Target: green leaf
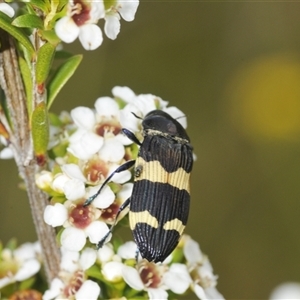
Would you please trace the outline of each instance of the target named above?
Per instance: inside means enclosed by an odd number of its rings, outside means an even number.
[[[27,107],[29,118],[31,118],[33,101],[33,95],[32,91],[33,89],[31,73],[30,69],[25,59],[19,56],[19,64],[25,89],[27,101]]]
[[[18,245],[17,240],[16,238],[12,238],[6,243],[5,248],[9,249],[13,251],[17,248]]]
[[[37,55],[36,70],[36,80],[38,85],[44,84],[48,76],[52,63],[55,51],[55,46],[49,43],[45,43],[38,51]]]
[[[32,58],[32,56],[34,56],[35,51],[33,46],[31,42],[25,33],[20,29],[12,25],[11,22],[12,20],[7,15],[0,11],[0,27],[20,42],[29,52]]]
[[[48,115],[46,106],[44,102],[40,102],[34,110],[32,114],[31,123],[31,127],[33,142],[33,144],[35,156],[39,165],[43,165],[46,161],[46,156],[47,148],[49,140],[49,126]]]
[[[57,37],[57,36],[54,31],[55,30],[40,30],[39,32],[41,35],[42,39],[49,41],[50,43],[56,46],[57,45],[62,41]]]
[[[82,55],[75,55],[64,62],[57,70],[49,83],[48,88],[48,109],[51,106],[55,98],[59,92],[62,88],[72,76],[79,65],[82,59]]]
[[[12,25],[16,26],[17,27],[32,28],[36,28],[43,29],[44,26],[42,21],[41,18],[35,15],[29,14],[24,14],[26,15],[22,15],[13,20]]]
[[[21,291],[21,290],[25,290],[30,289],[33,285],[35,283],[36,279],[33,275],[32,277],[30,277],[20,282],[20,284],[18,289]]]

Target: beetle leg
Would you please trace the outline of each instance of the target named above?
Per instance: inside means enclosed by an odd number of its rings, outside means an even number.
[[[129,139],[138,145],[141,146],[141,143],[133,133],[125,128],[123,128],[122,131]]]
[[[136,263],[138,262],[138,257],[140,252],[137,246],[135,257]]]
[[[98,243],[97,245],[97,249],[102,248],[107,238],[112,232],[117,222],[117,220],[120,214],[130,203],[130,198],[129,198],[120,206],[115,218],[114,224],[112,225],[107,233]]]
[[[101,192],[103,188],[111,179],[114,175],[115,173],[119,173],[123,171],[127,170],[132,167],[135,164],[135,160],[131,160],[126,162],[120,166],[109,176],[107,178],[103,183],[97,192],[92,196],[87,199],[83,205],[84,207],[89,205]]]

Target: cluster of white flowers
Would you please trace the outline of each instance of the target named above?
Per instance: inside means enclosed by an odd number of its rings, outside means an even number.
[[[115,295],[127,297],[126,293],[124,283],[133,289],[130,293],[131,298],[147,295],[149,299],[168,299],[168,292],[179,294],[185,293],[189,288],[193,290],[199,299],[224,299],[222,295],[216,290],[217,278],[213,273],[212,267],[208,259],[201,251],[198,244],[188,236],[184,235],[178,247],[183,253],[186,263],[172,263],[172,255],[166,259],[166,261],[160,264],[150,263],[144,260],[139,259],[135,267],[136,246],[134,242],[128,242],[122,245],[115,251],[110,242],[97,251],[90,248],[85,248],[81,253],[72,251],[63,251],[61,265],[61,271],[60,278],[55,278],[52,282],[50,289],[45,292],[43,299],[48,300],[74,297],[76,299],[96,299],[99,297],[102,299],[109,299],[109,293],[98,284],[96,280],[88,279],[89,268],[96,263],[98,266],[98,273],[95,277],[108,284],[113,284],[116,288]]]
[[[39,272],[41,265],[40,261],[41,257],[41,252],[40,245],[37,241],[36,243],[28,243],[24,244],[18,248],[13,250],[7,248],[1,249],[0,256],[0,290],[4,287],[10,284],[23,281],[33,276]]]
[[[120,30],[120,17],[127,21],[133,21],[139,4],[139,0],[116,0],[110,1],[100,0],[96,1],[78,0],[69,0],[67,11],[67,15],[62,18],[56,23],[55,28],[56,33],[61,40],[67,43],[71,43],[78,37],[85,50],[93,50],[97,48],[102,44],[103,38],[101,29],[96,25],[99,19],[104,19],[105,21],[104,31],[107,37],[113,40],[116,38]]]
[[[105,285],[115,285],[120,297],[126,295],[126,286],[132,288],[129,292],[138,295],[147,295],[151,299],[168,299],[168,293],[182,294],[191,288],[200,299],[224,299],[215,288],[217,279],[207,258],[200,250],[199,245],[188,236],[184,236],[175,251],[161,264],[150,263],[140,258],[136,261],[137,245],[132,241],[120,246],[108,242],[101,249],[97,250],[89,245],[98,243],[109,231],[109,227],[114,221],[119,208],[130,196],[132,191],[131,174],[128,170],[115,174],[90,205],[84,206],[85,200],[96,194],[103,183],[121,164],[137,157],[138,146],[122,134],[122,128],[130,129],[141,141],[141,119],[151,111],[158,109],[165,111],[175,118],[186,128],[187,124],[185,115],[177,108],[167,106],[168,102],[156,96],[149,94],[136,95],[130,88],[117,86],[112,89],[113,97],[101,97],[96,100],[94,109],[79,107],[72,110],[69,116],[64,112],[58,122],[59,126],[51,126],[51,143],[50,156],[54,156],[52,164],[52,172],[42,171],[36,178],[37,185],[52,196],[50,203],[46,208],[44,215],[45,222],[54,227],[59,227],[59,237],[62,252],[61,271],[58,278],[54,279],[50,288],[44,295],[45,300],[73,297],[77,299],[83,299],[88,295],[90,299],[109,298]],[[176,251],[181,251],[181,259],[175,259]]]
[[[81,251],[87,243],[87,237],[90,243],[96,244],[107,234],[109,227],[114,221],[119,208],[131,195],[133,184],[129,181],[132,173],[128,170],[114,174],[110,183],[104,186],[101,192],[89,206],[84,206],[85,200],[96,194],[104,181],[121,165],[128,160],[135,159],[138,150],[136,145],[122,133],[122,128],[128,129],[141,138],[141,120],[135,117],[132,112],[138,116],[143,117],[152,110],[161,109],[167,112],[175,118],[182,117],[177,120],[186,128],[186,119],[181,111],[174,107],[167,107],[168,102],[156,96],[149,94],[136,95],[130,88],[116,86],[112,91],[114,98],[108,97],[97,98],[94,110],[87,107],[77,107],[71,111],[71,118],[73,125],[67,124],[65,133],[54,128],[50,131],[56,136],[56,140],[51,136],[51,144],[52,148],[67,144],[64,155],[59,157],[56,155],[52,172],[44,171],[37,175],[36,180],[38,186],[52,196],[51,205],[47,205],[44,215],[45,222],[54,227],[62,226],[60,233],[60,241],[63,248],[72,251]],[[64,113],[63,118],[65,123],[70,121]]]

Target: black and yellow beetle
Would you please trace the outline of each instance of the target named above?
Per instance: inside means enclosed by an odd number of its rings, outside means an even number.
[[[158,110],[154,110],[146,115],[143,119],[142,123],[144,140],[140,142],[133,133],[126,129],[123,129],[124,134],[134,142],[141,146],[136,161],[129,161],[121,166],[110,176],[107,179],[97,193],[88,199],[85,204],[86,206],[99,195],[103,186],[110,180],[114,173],[118,173],[127,169],[135,165],[134,170],[134,184],[131,197],[121,206],[116,218],[123,209],[129,205],[129,223],[136,243],[141,256],[149,261],[160,262],[164,261],[167,257],[176,247],[186,225],[188,217],[190,200],[190,187],[189,180],[193,164],[193,153],[189,138],[185,130],[180,123],[165,112]],[[98,247],[102,246],[106,238],[112,230],[112,226],[109,233],[99,242]]]

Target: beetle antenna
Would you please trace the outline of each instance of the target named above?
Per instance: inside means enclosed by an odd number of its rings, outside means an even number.
[[[133,112],[130,112],[137,118],[143,120],[143,118],[138,116]]]
[[[185,118],[187,116],[184,115],[182,116],[178,116],[180,117],[174,118],[177,120],[181,118]]]

